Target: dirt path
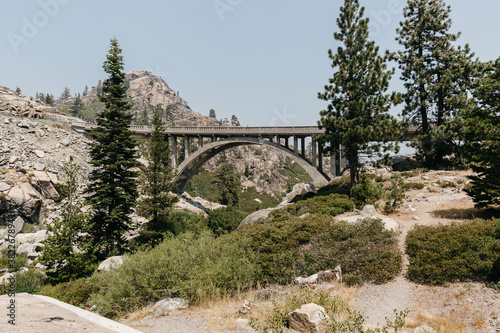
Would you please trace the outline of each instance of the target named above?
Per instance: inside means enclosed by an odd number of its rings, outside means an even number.
[[[416,177],[410,181],[426,183],[425,189],[419,190],[412,190],[407,193],[407,200],[400,213],[390,216],[398,223],[400,228],[399,245],[403,254],[403,267],[401,275],[391,282],[382,285],[378,285],[369,283],[359,287],[354,303],[356,308],[364,314],[367,324],[371,325],[384,324],[386,316],[391,320],[395,318],[394,309],[400,310],[409,309],[410,314],[406,323],[414,323],[415,328],[423,323],[436,327],[441,322],[446,322],[450,328],[449,332],[478,332],[500,332],[500,320],[497,313],[500,308],[500,299],[498,291],[486,288],[481,283],[451,284],[445,287],[432,287],[419,285],[408,280],[406,276],[408,271],[409,259],[405,252],[405,240],[408,232],[418,225],[427,225],[448,224],[454,221],[460,221],[460,212],[473,207],[472,200],[461,190],[466,181],[466,172],[454,172],[438,171]],[[443,188],[435,184],[436,180],[449,181],[457,185]]]

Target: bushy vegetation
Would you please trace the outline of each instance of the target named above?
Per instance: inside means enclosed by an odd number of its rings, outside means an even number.
[[[229,206],[230,207],[221,208],[213,210],[208,213],[208,227],[216,236],[220,236],[231,232],[235,230],[239,225],[246,215],[242,212],[238,210],[233,207]]]
[[[401,269],[401,255],[397,248],[397,244],[393,232],[385,230],[380,220],[372,220],[368,219],[355,224],[349,224],[345,222],[337,222],[329,215],[310,215],[302,218],[294,217],[284,220],[279,219],[265,224],[257,224],[244,227],[233,233],[234,237],[239,237],[243,235],[251,239],[251,247],[258,254],[261,267],[259,282],[264,283],[275,283],[286,284],[291,282],[296,276],[307,276],[322,270],[331,269],[340,264],[343,270],[344,280],[349,283],[360,283],[364,281],[372,281],[383,282],[395,277]]]
[[[354,209],[354,205],[347,195],[331,194],[330,195],[318,196],[297,202],[296,204],[288,206],[282,209],[272,211],[270,215],[275,221],[279,220],[284,221],[292,217],[298,217],[304,214],[315,214],[335,216]]]
[[[233,238],[221,237],[216,239],[212,234],[205,232],[198,236],[190,232],[168,239],[148,252],[141,252],[127,257],[123,265],[112,271],[94,274],[90,279],[89,284],[98,288],[99,292],[92,295],[91,302],[97,306],[97,310],[100,314],[110,317],[115,317],[137,309],[149,303],[167,297],[180,297],[187,298],[192,305],[205,300],[232,295],[240,290],[253,286],[258,270],[255,256],[251,250],[247,239],[243,237]]]
[[[91,284],[89,278],[81,278],[79,279],[73,280],[55,285],[46,285],[41,289],[40,294],[48,296],[76,306],[84,307],[89,305],[88,302],[91,294],[98,292],[98,288],[95,285]]]
[[[410,279],[417,282],[437,284],[442,284],[447,282],[468,281],[481,281],[498,283],[500,279],[500,220],[477,220],[458,224],[431,226],[418,226],[413,230],[409,232],[406,240],[407,252],[410,257],[410,264],[408,272]]]
[[[367,204],[375,205],[378,200],[382,198],[384,191],[382,185],[375,182],[371,176],[366,174],[362,174],[359,184],[352,187],[352,198],[357,208],[361,209]]]

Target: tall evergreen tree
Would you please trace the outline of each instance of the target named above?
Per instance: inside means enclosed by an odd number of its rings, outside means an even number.
[[[136,142],[129,128],[132,119],[131,104],[126,98],[125,79],[122,51],[116,39],[112,39],[106,61],[103,65],[104,70],[109,76],[102,84],[102,95],[99,95],[99,100],[105,104],[105,110],[98,114],[96,128],[90,133],[93,140],[90,145],[91,163],[94,168],[89,175],[89,184],[85,191],[88,195],[87,202],[92,206],[93,212],[88,233],[92,240],[97,255],[101,259],[110,255],[122,252],[124,244],[123,234],[128,230],[131,222],[129,215],[132,211],[138,195],[137,190],[137,182],[138,172],[134,170],[140,166],[136,159]]]
[[[216,114],[214,109],[210,109],[209,112],[209,117],[211,118],[215,118],[216,120]]]
[[[465,191],[472,197],[477,207],[482,207],[490,205],[500,204],[500,87],[500,57],[494,62],[492,67],[484,71],[485,73],[474,92],[474,96],[477,100],[478,106],[469,110],[466,118],[464,122],[464,131],[466,135],[466,145],[472,164],[472,169],[478,174],[470,177],[472,180],[472,187]]]
[[[158,112],[154,112],[153,129],[150,139],[147,143],[144,155],[147,162],[147,164],[141,167],[141,174],[139,180],[141,186],[140,193],[142,196],[139,200],[137,208],[138,214],[149,219],[145,229],[152,231],[159,232],[168,231],[168,218],[172,210],[173,205],[178,201],[178,197],[170,193],[174,189],[175,185],[172,181],[174,174],[174,169],[170,164],[170,150],[168,138],[164,133],[164,124]]]
[[[339,154],[339,145],[341,145],[349,163],[351,186],[359,182],[360,154],[376,154],[380,155],[382,151],[397,149],[397,145],[391,142],[399,127],[397,120],[387,113],[391,105],[399,100],[397,93],[385,94],[388,88],[389,81],[395,70],[387,70],[386,63],[388,56],[379,56],[379,49],[374,42],[368,40],[368,18],[364,18],[364,7],[360,7],[358,0],[345,0],[344,6],[340,8],[340,16],[337,20],[337,25],[341,31],[334,33],[334,38],[342,44],[335,54],[332,50],[328,51],[335,72],[325,87],[325,92],[317,94],[319,98],[330,102],[327,109],[320,112],[321,118],[318,123],[320,127],[325,129],[325,134],[319,136],[319,141],[333,143],[324,150]]]
[[[87,84],[84,88],[82,95],[85,96],[88,94],[88,88]]]
[[[449,32],[452,22],[449,17],[450,7],[445,5],[444,0],[409,0],[404,12],[405,21],[400,23],[397,40],[404,49],[396,54],[406,90],[404,97],[406,103],[403,114],[407,122],[420,125],[422,137],[417,145],[428,166],[439,166],[443,164],[443,155],[452,153],[454,148],[453,139],[457,137],[457,123],[453,120],[458,117],[461,110],[469,103],[468,99],[476,72],[476,63],[472,60],[473,56],[468,45],[463,48],[452,46],[461,34],[453,34]]]

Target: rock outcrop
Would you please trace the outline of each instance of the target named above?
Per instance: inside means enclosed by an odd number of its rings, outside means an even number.
[[[293,329],[301,333],[317,333],[324,332],[325,328],[325,321],[329,319],[324,308],[319,305],[312,303],[302,305],[300,309],[297,309],[290,313],[289,313],[287,318],[291,329]]]
[[[0,113],[10,115],[21,117],[44,119],[55,121],[70,123],[74,118],[66,115],[55,108],[44,103],[32,97],[27,97],[22,94],[2,86],[0,86]]]

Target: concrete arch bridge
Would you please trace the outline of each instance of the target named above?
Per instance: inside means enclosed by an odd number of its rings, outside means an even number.
[[[231,148],[247,145],[258,145],[275,149],[289,157],[306,171],[311,177],[316,186],[327,184],[331,178],[339,173],[341,168],[345,166],[341,161],[340,156],[334,156],[330,159],[332,172],[328,175],[323,169],[325,160],[322,145],[315,140],[315,135],[321,134],[325,131],[315,126],[291,126],[289,127],[166,127],[165,133],[170,143],[172,164],[176,167],[177,173],[174,179],[179,185],[178,191],[182,193],[191,179],[206,162],[220,153]],[[148,126],[134,126],[130,127],[136,137],[142,138],[147,137],[152,132],[152,128]],[[72,123],[73,130],[86,134],[96,125],[94,123]],[[179,141],[183,139],[184,160],[179,164],[180,146]],[[307,143],[311,143],[310,150],[306,153]]]

